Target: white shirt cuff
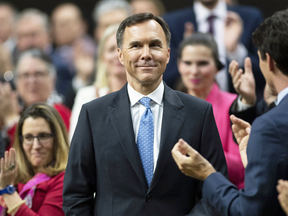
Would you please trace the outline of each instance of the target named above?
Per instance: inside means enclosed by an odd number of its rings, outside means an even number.
[[[243,97],[239,96],[237,98],[237,108],[236,106],[237,112],[244,111],[254,106],[256,104],[251,105],[245,104],[241,101],[241,98]]]

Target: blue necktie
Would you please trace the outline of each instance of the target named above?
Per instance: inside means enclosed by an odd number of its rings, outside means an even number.
[[[153,175],[153,169],[154,161],[153,152],[154,134],[154,130],[153,115],[150,107],[150,103],[151,99],[147,97],[142,97],[144,98],[140,99],[140,103],[144,105],[147,108],[141,117],[137,139],[137,143],[140,155],[141,160],[148,185],[149,186],[151,182]]]

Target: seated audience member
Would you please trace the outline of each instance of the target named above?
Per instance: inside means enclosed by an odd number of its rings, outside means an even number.
[[[253,41],[258,50],[261,70],[273,95],[277,95],[276,107],[254,120],[252,127],[246,122],[231,115],[232,124],[232,129],[239,145],[241,157],[245,170],[245,186],[244,190],[240,190],[230,182],[221,174],[215,170],[209,162],[185,142],[180,139],[173,149],[172,154],[178,166],[184,174],[203,181],[203,198],[206,202],[215,207],[218,212],[225,216],[264,216],[282,216],[286,215],[278,202],[276,186],[279,179],[288,179],[288,129],[288,113],[287,109],[288,105],[288,36],[287,32],[288,26],[288,10],[277,12],[260,24],[253,34]]]
[[[97,98],[107,94],[111,92],[117,91],[123,87],[127,83],[125,68],[120,62],[118,58],[116,39],[116,32],[119,25],[115,24],[107,28],[102,36],[98,49],[97,70],[97,78],[95,84],[93,85],[81,88],[77,93],[71,115],[69,135],[71,140],[73,135],[78,119],[81,108],[83,104]]]
[[[233,86],[228,71],[228,65],[231,60],[235,60],[239,63],[241,67],[244,66],[244,60],[247,56],[251,58],[253,65],[253,70],[256,81],[256,90],[262,95],[265,83],[264,79],[259,68],[259,62],[257,56],[257,50],[253,45],[251,38],[252,33],[259,25],[263,19],[261,12],[257,9],[252,7],[236,5],[226,5],[225,1],[221,0],[195,0],[191,7],[165,14],[163,17],[168,24],[171,32],[171,55],[170,60],[163,78],[166,83],[172,87],[179,76],[177,68],[177,49],[184,36],[186,36],[194,32],[212,33],[218,46],[220,60],[224,64],[225,68],[216,74],[216,79],[221,90],[232,92],[234,92]]]
[[[230,123],[229,113],[229,109],[232,103],[238,95],[225,92],[220,90],[215,80],[216,73],[221,70],[223,66],[219,59],[217,45],[211,34],[195,33],[190,37],[185,39],[179,46],[178,63],[178,69],[180,73],[181,79],[179,90],[207,101],[212,104],[214,116],[221,140],[227,163],[229,179],[233,184],[237,185],[239,189],[244,187],[244,168],[242,164],[237,143],[234,142],[233,135]]]
[[[94,38],[97,44],[99,43],[106,28],[111,25],[120,23],[132,13],[131,8],[128,2],[124,0],[112,1],[114,0],[100,0],[96,5],[93,12],[93,17],[95,24],[94,34]]]
[[[281,179],[281,180],[278,181],[277,190],[279,194],[278,197],[278,199],[282,208],[286,214],[287,216],[288,214],[288,182],[286,179],[285,181]]]
[[[17,64],[16,63],[15,77],[16,89],[22,103],[20,108],[24,109],[33,104],[39,102],[46,102],[51,105],[53,105],[60,114],[65,124],[67,129],[69,129],[69,123],[71,112],[69,109],[62,104],[62,98],[57,93],[54,88],[56,73],[55,69],[49,57],[39,50],[34,49],[25,52],[21,55]],[[19,119],[19,104],[17,98],[16,92],[12,91],[11,87],[9,83],[0,84],[0,115],[3,117],[4,125],[8,134],[10,141],[10,145],[8,148],[12,146],[16,126]]]
[[[96,46],[92,38],[87,33],[87,27],[80,9],[77,5],[70,3],[63,3],[56,7],[52,12],[51,18],[53,43],[55,47],[52,56],[57,66],[57,71],[56,90],[66,98],[72,89],[78,90],[79,88],[89,84],[93,73],[93,68],[83,73],[83,71],[77,71],[79,63],[77,62],[86,59],[94,59]]]
[[[62,208],[62,204],[63,200],[62,196],[64,173],[68,158],[69,145],[67,132],[64,123],[59,114],[54,108],[46,104],[39,103],[34,104],[27,108],[21,116],[16,130],[14,147],[5,152],[5,157],[1,159],[0,191],[1,195],[1,216],[8,209],[7,213],[15,216],[52,215],[59,216],[64,215]]]
[[[130,3],[132,8],[133,14],[149,12],[156,16],[162,16],[165,12],[165,7],[161,0],[131,0]]]

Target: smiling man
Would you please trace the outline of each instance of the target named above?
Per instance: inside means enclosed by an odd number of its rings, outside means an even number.
[[[128,83],[120,90],[83,105],[76,129],[72,140],[68,164],[65,175],[63,196],[64,200],[63,207],[66,215],[85,215],[110,216],[143,215],[156,216],[195,215],[192,210],[197,200],[201,198],[202,184],[198,181],[185,176],[178,169],[170,153],[175,143],[180,137],[184,137],[220,172],[227,176],[227,169],[223,151],[213,114],[211,104],[183,93],[177,92],[169,88],[162,80],[163,75],[170,57],[170,34],[168,26],[162,18],[154,16],[150,13],[131,15],[121,23],[117,32],[117,41],[119,61],[125,66]]]

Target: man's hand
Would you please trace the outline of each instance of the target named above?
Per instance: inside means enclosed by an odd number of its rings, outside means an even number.
[[[183,37],[184,39],[190,37],[194,32],[194,26],[192,22],[188,21],[186,23],[185,21],[184,28],[184,32]]]
[[[248,56],[246,59],[245,57],[245,73],[243,73],[243,70],[238,68],[238,63],[234,60],[230,62],[229,68],[229,72],[232,78],[233,85],[236,92],[242,97],[241,101],[245,104],[250,105],[254,105],[256,102],[255,84],[255,80],[253,75],[252,68],[251,60]]]
[[[234,12],[228,11],[227,14],[227,16],[225,24],[225,42],[226,50],[233,53],[236,49],[243,31],[243,22],[241,18],[238,14]]]
[[[195,150],[182,139],[180,139],[175,145],[173,149],[172,150],[172,155],[181,172],[188,176],[204,181],[209,175],[215,172],[216,172],[213,166],[203,157]]]
[[[7,124],[8,121],[19,115],[19,106],[16,92],[12,90],[10,83],[6,82],[7,83],[0,83],[0,114],[3,119],[3,123],[6,124]]]
[[[247,122],[241,119],[236,117],[233,115],[230,116],[230,117],[232,124],[232,130],[236,139],[238,144],[239,144],[239,148],[241,159],[244,167],[245,169],[248,163],[247,156],[247,151],[246,153],[248,141],[250,136],[251,129],[251,125]]]
[[[286,214],[287,216],[288,214],[288,181],[285,181],[281,179],[278,182],[278,184],[276,188],[279,194],[278,197],[278,199],[282,208]]]

